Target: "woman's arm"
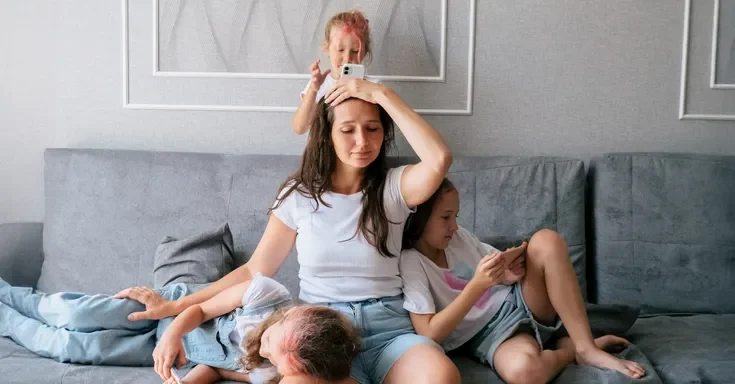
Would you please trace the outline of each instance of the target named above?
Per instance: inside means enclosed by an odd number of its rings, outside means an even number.
[[[192,305],[176,317],[160,338],[153,353],[155,371],[166,381],[170,378],[170,370],[176,362],[176,368],[186,364],[186,357],[182,342],[183,336],[196,328],[203,323],[214,318],[228,313],[242,305],[242,298],[250,285],[251,281],[246,281],[226,289],[204,303]]]
[[[436,190],[447,173],[452,163],[452,152],[437,131],[407,104],[390,88],[381,84],[376,84],[366,80],[356,79],[342,79],[337,82],[326,95],[326,102],[332,105],[336,105],[350,97],[357,97],[369,102],[376,103],[383,107],[406,138],[420,160],[418,164],[409,165],[403,173],[401,181],[401,191],[404,199],[409,207],[414,207],[426,201]]]
[[[282,265],[295,243],[296,231],[286,225],[275,215],[271,215],[263,235],[257,247],[249,261],[245,264],[226,275],[216,282],[198,292],[175,301],[160,300],[160,301],[146,306],[146,311],[132,314],[130,320],[142,320],[146,319],[157,320],[178,315],[191,306],[208,300],[228,288],[240,283],[251,280],[258,271],[268,277],[272,277]],[[129,288],[118,293],[114,298],[128,298],[137,299],[131,296],[132,289]]]
[[[295,244],[297,232],[283,223],[277,216],[271,214],[268,223],[259,243],[250,259],[247,263],[233,271],[208,287],[174,302],[175,312],[179,313],[190,306],[205,301],[226,289],[244,281],[251,280],[255,274],[259,272],[267,277],[273,277],[285,260]]]

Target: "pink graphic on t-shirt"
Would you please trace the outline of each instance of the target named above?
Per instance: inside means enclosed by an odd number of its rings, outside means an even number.
[[[469,281],[465,279],[458,277],[448,271],[444,271],[443,275],[444,275],[445,280],[450,288],[461,291],[468,285]],[[491,294],[490,290],[486,290],[483,294],[473,305],[475,307],[479,309],[484,309],[485,306],[490,298]]]

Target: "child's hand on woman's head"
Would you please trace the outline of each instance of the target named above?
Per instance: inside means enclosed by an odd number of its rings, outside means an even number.
[[[479,262],[472,280],[484,290],[501,283],[506,269],[505,261],[501,256],[500,251],[483,257]]]
[[[311,81],[310,85],[311,89],[318,92],[319,89],[324,82],[325,78],[331,73],[331,69],[326,69],[328,70],[321,72],[319,64],[321,59],[317,59],[310,67],[311,75]]]
[[[349,98],[358,98],[371,103],[375,104],[378,93],[382,90],[384,86],[367,80],[354,78],[343,78],[336,82],[325,95],[325,102],[330,105],[334,106]]]

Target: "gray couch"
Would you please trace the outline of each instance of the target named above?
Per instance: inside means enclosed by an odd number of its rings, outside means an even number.
[[[735,158],[649,154],[614,154],[594,159],[586,176],[583,161],[558,158],[503,157],[455,159],[450,176],[460,188],[462,203],[459,223],[474,232],[483,240],[501,247],[528,237],[542,227],[559,231],[568,242],[571,257],[586,298],[601,303],[641,306],[643,315],[626,335],[637,345],[622,354],[646,364],[652,374],[640,382],[693,383],[735,383],[735,300],[729,291],[735,288]],[[153,253],[163,236],[183,237],[228,221],[235,237],[236,266],[245,262],[256,246],[266,222],[266,211],[285,176],[299,167],[299,156],[229,155],[70,149],[51,149],[45,153],[45,223],[0,224],[0,276],[16,285],[34,286],[46,292],[65,291],[112,293],[132,285],[153,284]],[[5,338],[0,339],[0,381],[4,383],[160,383],[151,368],[78,366],[39,358]],[[571,366],[564,370],[556,382],[627,382],[618,373]],[[467,383],[500,383],[490,370],[462,356],[453,356]],[[293,253],[275,277],[297,295],[297,264]]]

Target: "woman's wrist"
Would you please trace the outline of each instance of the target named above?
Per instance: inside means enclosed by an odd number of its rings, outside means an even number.
[[[391,88],[385,85],[381,84],[376,84],[377,89],[374,93],[374,100],[377,104],[382,105],[390,99],[395,93]]]
[[[167,315],[164,317],[170,317],[179,315],[182,312],[189,306],[185,302],[184,298],[177,300],[169,301],[165,304],[164,313]]]

